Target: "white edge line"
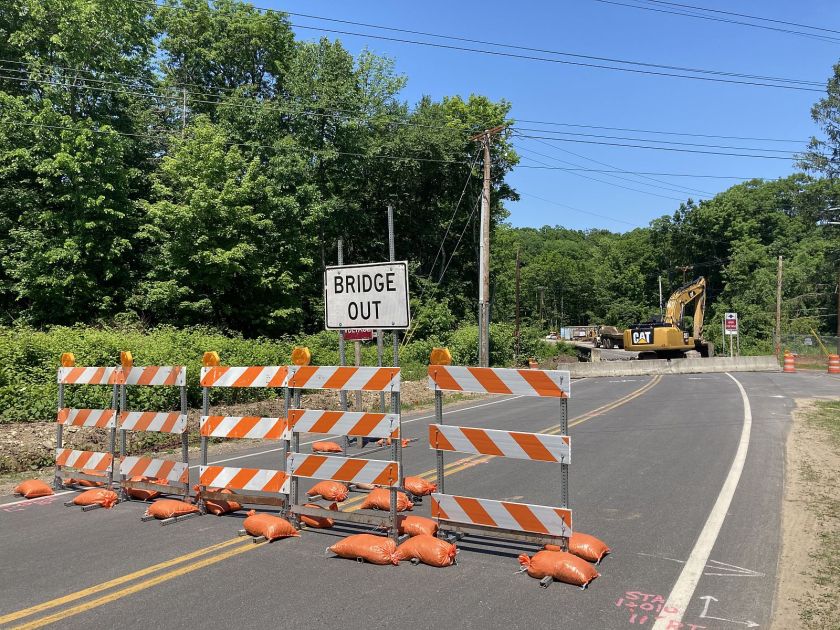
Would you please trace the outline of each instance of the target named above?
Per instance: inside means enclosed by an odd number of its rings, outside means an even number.
[[[663,607],[663,611],[653,626],[653,630],[666,630],[680,624],[704,570],[721,529],[741,476],[748,451],[752,420],[750,402],[742,384],[732,374],[726,373],[736,384],[742,397],[744,418],[739,444],[730,469],[715,503],[699,536],[682,570]]]

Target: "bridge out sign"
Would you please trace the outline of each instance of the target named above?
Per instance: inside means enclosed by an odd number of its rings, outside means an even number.
[[[410,324],[407,261],[327,267],[324,274],[325,320],[327,329],[365,328],[376,329],[407,329]]]

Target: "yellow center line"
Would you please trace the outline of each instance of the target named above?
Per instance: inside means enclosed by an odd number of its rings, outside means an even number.
[[[0,625],[50,609],[97,593],[102,591],[148,575],[152,573],[195,558],[242,541],[238,537],[223,542],[206,547],[116,578],[34,606],[16,611],[0,617]]]
[[[95,599],[32,621],[16,627],[16,630],[39,628],[85,612],[184,575],[262,546],[261,544],[254,544],[249,540],[223,553],[189,564]],[[241,539],[234,539],[234,542],[241,541]]]
[[[657,375],[642,387],[619,399],[576,417],[569,424],[570,428],[615,409],[641,396],[651,389],[662,379],[662,375]],[[488,455],[471,455],[448,464],[444,468],[444,476],[448,476],[491,460],[495,457]],[[361,495],[343,503],[341,512],[353,512],[361,509],[361,503],[366,497]],[[415,476],[428,479],[436,477],[437,469],[430,469]],[[559,433],[562,425],[558,424],[543,430],[539,433],[554,434]]]

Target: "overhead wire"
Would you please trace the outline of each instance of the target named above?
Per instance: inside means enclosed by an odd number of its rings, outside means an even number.
[[[643,74],[766,87],[821,92],[824,84],[820,82],[780,77],[773,77],[698,68],[687,68],[636,61],[617,59],[557,51],[545,51],[550,54],[610,63],[638,66],[634,68],[544,57],[446,44],[367,33],[362,33],[318,26],[290,23],[296,28],[322,32],[444,49],[568,65],[597,68]],[[474,39],[416,31],[415,34],[453,41],[482,42]],[[159,4],[153,0],[131,0],[145,5],[190,11],[194,9],[181,5],[167,5]],[[490,45],[502,48],[528,50],[528,47],[485,41],[482,45]],[[364,27],[404,32],[410,30],[378,25],[368,25]],[[292,15],[284,11],[261,7],[254,7],[257,11]],[[310,19],[317,19],[325,21],[336,21],[335,18],[310,15]],[[365,23],[358,22],[354,25],[364,26]],[[347,19],[342,23],[353,23]],[[658,68],[661,70],[652,70],[646,68]]]
[[[834,44],[840,43],[840,39],[835,37],[830,36],[759,24],[755,24],[747,22],[707,15],[676,10],[617,1],[618,0],[594,0],[603,4],[625,7],[644,10],[657,13],[674,15],[699,19],[721,23],[725,23],[744,26],[788,34],[807,38]],[[655,1],[653,0],[639,0],[642,1]]]

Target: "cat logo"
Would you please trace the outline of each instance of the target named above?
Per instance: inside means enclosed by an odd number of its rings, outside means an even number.
[[[633,344],[651,344],[651,330],[642,330],[640,331],[632,331],[632,340]]]

